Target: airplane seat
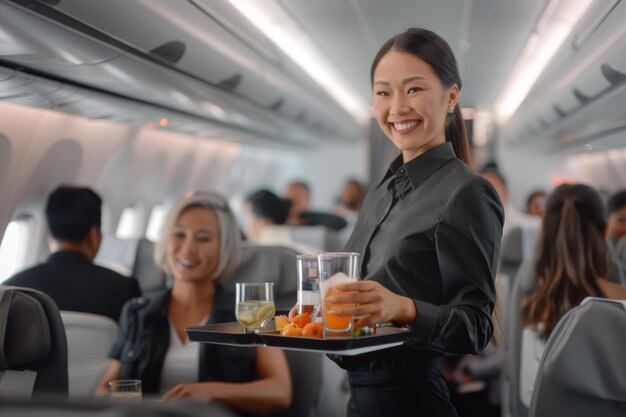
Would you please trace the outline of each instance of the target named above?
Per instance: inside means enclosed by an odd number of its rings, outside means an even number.
[[[138,243],[138,239],[126,239],[118,238],[113,235],[104,235],[97,254],[94,260],[96,264],[115,270],[123,275],[130,276],[135,262]]]
[[[297,284],[297,271],[296,258],[299,252],[286,247],[278,246],[256,245],[242,242],[239,264],[231,277],[222,283],[223,287],[223,292],[216,300],[215,308],[228,311],[234,310],[235,302],[235,282],[274,282],[274,297],[277,310],[289,310],[296,304]]]
[[[70,401],[62,401],[55,398],[48,398],[30,401],[21,399],[0,397],[0,417],[32,417],[36,416],[55,417],[160,417],[239,417],[241,416],[225,406],[215,403],[203,403],[187,401],[178,401],[164,402],[160,401],[126,402],[112,402],[107,399],[77,399]]]
[[[324,381],[320,388],[319,397],[317,406],[318,416],[323,417],[345,417],[347,412],[347,406],[350,396],[350,389],[348,379],[347,371],[340,367],[326,356],[324,356],[322,362],[322,381]]]
[[[614,282],[618,283],[625,287],[626,287],[626,264],[622,262],[616,258],[615,253],[612,259],[609,260],[607,279]]]
[[[292,240],[297,243],[301,243],[315,248],[319,248],[319,251],[335,252],[341,250],[338,232],[335,230],[320,225],[318,226],[282,226],[288,228]],[[316,253],[307,253],[311,255]]]
[[[108,317],[92,314],[67,311],[61,311],[61,316],[65,329],[68,347],[69,396],[72,399],[77,398],[92,397],[110,362],[108,354],[117,336],[118,327],[117,323]]]
[[[273,417],[289,417],[293,416],[306,417],[317,417],[323,415],[318,413],[317,406],[322,380],[326,385],[327,381],[322,379],[322,360],[326,357],[321,353],[291,350],[283,350],[287,359],[290,371],[292,383],[292,402],[288,409],[272,414]]]
[[[589,297],[562,317],[549,338],[539,367],[539,371],[531,403],[529,417],[558,416],[578,417],[595,415],[605,417],[624,416],[626,411],[626,356],[623,349],[626,344],[626,302]]]
[[[154,249],[155,243],[147,238],[143,238],[138,241],[133,265],[132,274],[137,280],[144,295],[150,295],[150,293],[157,292],[167,287],[167,276],[156,264],[154,260]]]
[[[0,286],[0,397],[11,398],[36,399],[51,396],[67,399],[68,391],[68,376],[67,345],[65,333],[59,310],[52,298],[42,292],[22,287]]]
[[[517,272],[523,262],[532,258],[536,241],[538,237],[540,229],[540,225],[531,223],[513,227],[502,239],[499,263],[496,278],[497,289],[504,320],[506,321],[509,313],[508,306],[515,305],[510,303],[511,292],[517,275]]]
[[[615,246],[614,259],[623,264],[624,265],[626,265],[626,236],[620,239]],[[626,282],[622,282],[625,284],[626,286]]]
[[[526,417],[528,414],[528,408],[522,401],[520,395],[520,389],[522,345],[524,326],[521,319],[521,305],[524,298],[533,292],[536,286],[536,279],[532,259],[522,263],[518,271],[514,281],[510,299],[510,308],[506,323],[508,337],[507,356],[505,365],[506,369],[502,383],[503,387],[502,391],[505,392],[506,403],[503,404],[506,414],[512,417]]]

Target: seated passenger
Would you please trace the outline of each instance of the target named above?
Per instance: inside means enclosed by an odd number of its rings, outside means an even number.
[[[525,326],[522,337],[520,388],[520,398],[525,405],[529,406],[540,360],[547,340],[557,323],[565,313],[580,303],[586,296],[622,299],[626,299],[626,288],[607,279],[609,258],[605,236],[606,225],[603,202],[598,192],[589,186],[581,184],[566,184],[557,187],[548,199],[534,264],[534,273],[536,277],[536,287],[533,293],[523,300],[521,309],[522,321]]]
[[[528,215],[517,210],[513,205],[510,200],[509,192],[506,179],[496,167],[492,166],[484,169],[479,173],[491,183],[496,190],[504,207],[505,213],[505,218],[502,237],[506,236],[509,231],[518,226],[531,226],[536,224],[540,221],[537,217]]]
[[[92,189],[68,186],[60,186],[49,195],[45,210],[46,220],[56,248],[46,261],[23,271],[4,281],[4,285],[20,286],[36,289],[49,295],[55,302],[60,310],[83,312],[106,316],[118,321],[122,307],[127,300],[142,295],[136,279],[127,277],[111,270],[94,264],[93,260],[97,253],[102,239],[101,230],[101,199]]]
[[[298,225],[307,224],[307,222],[300,217],[302,213],[310,211],[310,188],[308,184],[302,181],[294,181],[287,186],[284,197],[287,200],[291,201],[291,205],[286,223],[293,225]]]
[[[282,199],[267,189],[262,189],[247,196],[244,203],[245,231],[248,240],[254,243],[269,245],[277,245],[289,247],[303,254],[313,254],[321,250],[304,244],[294,242],[291,237],[289,228],[281,227],[274,227],[284,225],[288,217],[291,204],[290,200]]]
[[[229,279],[237,264],[239,251],[239,234],[234,216],[223,196],[210,192],[184,195],[171,210],[165,220],[161,237],[155,248],[155,259],[160,268],[174,277],[173,288],[149,299],[138,298],[127,303],[122,313],[119,336],[111,352],[112,362],[98,389],[98,393],[106,393],[108,381],[119,379],[141,379],[144,394],[161,394],[163,399],[189,399],[204,402],[216,401],[244,413],[264,414],[288,407],[291,400],[291,383],[289,369],[283,352],[277,349],[234,347],[203,343],[190,343],[184,328],[200,324],[220,322],[213,304],[221,289],[220,282]]]
[[[544,212],[546,193],[541,190],[536,190],[531,193],[527,198],[526,211],[527,214],[542,217]]]
[[[337,199],[337,203],[335,207],[335,212],[343,215],[347,214],[349,215],[357,213],[360,209],[363,199],[365,195],[365,191],[360,183],[354,179],[348,179],[344,184]]]
[[[620,239],[626,239],[626,190],[622,190],[614,194],[609,198],[608,205],[607,232],[607,238],[611,249],[615,250]],[[626,263],[626,259],[618,259],[622,262]]]

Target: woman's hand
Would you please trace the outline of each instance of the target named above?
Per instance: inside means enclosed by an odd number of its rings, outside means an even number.
[[[178,384],[163,395],[162,400],[189,399],[204,402],[208,402],[212,400],[211,391],[208,386],[208,383],[192,383],[190,384]]]
[[[292,308],[289,312],[288,317],[290,320],[294,318],[297,314],[297,308],[298,308],[297,304],[292,307]]]
[[[376,281],[366,280],[338,284],[334,288],[347,294],[328,296],[327,300],[335,304],[357,304],[353,306],[335,307],[331,312],[338,315],[353,315],[359,318],[356,324],[357,329],[366,326],[372,326],[377,323],[390,322],[401,325],[410,324],[416,319],[417,313],[414,302],[409,298],[395,294]]]

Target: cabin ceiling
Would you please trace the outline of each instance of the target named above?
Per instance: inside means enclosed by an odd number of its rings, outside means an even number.
[[[460,100],[462,106],[490,110],[509,72],[548,1],[544,0],[440,0],[434,1],[420,0],[340,0],[279,0],[282,4],[319,45],[346,78],[350,80],[367,101],[371,102],[371,90],[369,76],[371,62],[379,47],[393,35],[411,26],[421,27],[435,31],[448,41],[458,60],[463,84]]]

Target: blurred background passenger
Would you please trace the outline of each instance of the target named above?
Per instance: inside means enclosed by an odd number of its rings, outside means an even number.
[[[348,215],[356,213],[360,210],[363,199],[365,195],[365,191],[362,185],[356,179],[348,179],[344,184],[338,196],[335,208],[335,212],[343,215],[348,214]]]
[[[505,213],[505,217],[503,229],[503,238],[512,229],[519,226],[535,224],[539,221],[536,217],[525,214],[517,210],[510,201],[510,197],[506,179],[500,171],[494,166],[490,166],[480,171],[480,175],[489,181],[496,190],[504,207]]]
[[[526,207],[526,213],[530,215],[541,217],[543,216],[545,204],[546,194],[543,190],[536,190],[531,193],[527,198]]]
[[[70,186],[59,186],[49,195],[45,209],[45,214],[48,228],[53,240],[53,253],[42,263],[18,273],[2,284],[6,285],[26,287],[41,291],[49,295],[61,310],[82,312],[106,316],[117,321],[122,307],[127,300],[141,295],[141,291],[136,279],[127,277],[109,269],[94,264],[93,261],[99,249],[102,238],[101,231],[101,211],[102,201],[98,194],[89,188]]]
[[[286,223],[293,225],[301,225],[307,223],[301,217],[302,213],[310,211],[311,190],[308,184],[303,181],[294,181],[289,184],[285,191],[284,198],[292,202],[288,217]]]
[[[148,299],[135,299],[126,304],[122,313],[119,336],[111,351],[112,362],[97,391],[106,393],[108,381],[119,379],[141,379],[144,393],[163,395],[163,399],[188,399],[205,402],[220,402],[242,413],[264,414],[288,407],[291,400],[291,379],[284,353],[277,349],[235,347],[189,342],[184,328],[196,325],[234,320],[234,311],[229,312],[230,318],[218,317],[212,306],[222,287],[221,282],[228,280],[238,263],[239,249],[239,235],[235,218],[225,199],[217,193],[203,192],[184,195],[171,210],[165,220],[161,237],[155,248],[155,260],[161,269],[174,277],[173,288]]]
[[[536,279],[536,287],[533,293],[523,300],[521,311],[522,318],[525,328],[522,335],[520,391],[521,400],[527,407],[530,403],[540,360],[545,347],[545,343],[558,322],[565,313],[582,302],[585,297],[599,297],[619,299],[626,299],[626,288],[607,279],[610,257],[605,238],[606,223],[602,198],[596,190],[584,184],[565,184],[556,188],[548,198],[540,236],[534,262],[534,272]]]
[[[282,199],[272,192],[266,189],[262,189],[248,195],[244,201],[244,216],[245,232],[249,241],[253,243],[268,245],[277,245],[289,247],[303,254],[313,254],[321,251],[321,249],[300,243],[294,242],[291,236],[290,227],[285,225],[292,204],[290,200]]]
[[[616,250],[619,242],[621,246],[626,246],[626,190],[622,190],[612,195],[608,200],[607,237],[609,244],[612,250]],[[623,262],[626,262],[626,259],[619,259]]]

